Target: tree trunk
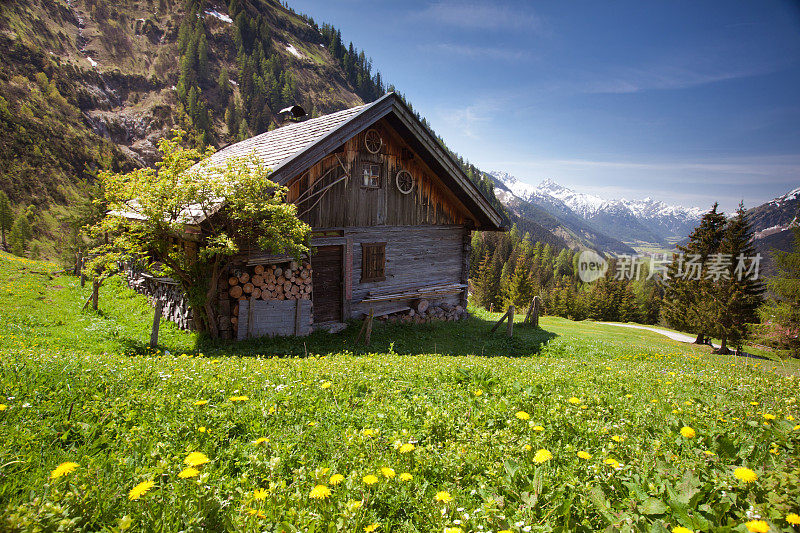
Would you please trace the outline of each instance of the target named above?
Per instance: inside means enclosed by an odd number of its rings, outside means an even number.
[[[723,335],[721,340],[721,344],[719,348],[720,349],[715,350],[714,353],[722,355],[728,355],[731,353],[727,346],[727,340],[725,335]]]
[[[98,309],[99,290],[100,286],[100,282],[96,280],[93,280],[92,287],[91,303],[93,310],[97,311]]]
[[[694,344],[701,344],[699,345],[705,344],[705,336],[703,333],[699,333],[697,336],[696,341],[695,339]]]

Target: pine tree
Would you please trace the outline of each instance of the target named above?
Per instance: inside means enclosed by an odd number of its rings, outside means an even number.
[[[33,235],[32,229],[27,214],[25,210],[21,210],[14,222],[12,226],[9,238],[12,253],[19,256],[23,256],[27,247],[27,245]]]
[[[223,104],[227,106],[229,98],[231,92],[230,85],[230,77],[229,72],[227,68],[223,66],[218,77],[217,82],[218,87]]]
[[[199,37],[197,48],[197,67],[200,77],[207,80],[209,77],[209,48],[206,36],[204,32],[202,32]]]
[[[237,108],[235,100],[231,98],[226,109],[225,116],[225,120],[227,127],[228,133],[231,137],[238,133],[239,129]]]
[[[779,273],[767,282],[772,296],[767,304],[761,308],[760,313],[762,325],[761,330],[761,337],[768,343],[788,353],[791,357],[800,358],[800,227],[795,227],[793,250],[786,252],[774,251],[774,260]]]
[[[705,278],[706,273],[702,268],[695,273],[688,264],[690,260],[701,265],[705,265],[709,256],[718,252],[725,230],[726,219],[723,213],[717,211],[719,205],[715,202],[709,212],[704,214],[700,223],[690,235],[688,245],[677,247],[679,252],[668,269],[669,280],[665,280],[665,294],[662,312],[666,321],[676,329],[697,334],[696,343],[703,344],[709,329],[709,324],[712,319],[707,294],[709,283]]]
[[[477,272],[471,287],[471,294],[476,305],[487,308],[492,299],[491,295],[493,283],[491,277],[491,256],[487,253],[480,262]]]
[[[716,353],[725,354],[729,353],[728,344],[740,348],[743,340],[748,336],[748,325],[757,321],[757,309],[761,303],[764,290],[763,283],[758,277],[758,273],[751,270],[756,253],[753,243],[753,233],[748,222],[743,204],[740,204],[735,216],[727,222],[716,260],[725,264],[725,272],[706,291],[712,302],[713,319],[710,323],[710,330],[721,339],[721,344]]]
[[[505,300],[506,304],[512,304],[518,309],[524,309],[528,307],[534,295],[533,290],[533,285],[530,279],[530,273],[524,266],[523,262],[519,262],[516,267],[512,276],[506,287],[505,294]]]
[[[6,239],[6,235],[11,229],[13,222],[13,214],[10,202],[8,197],[4,191],[0,191],[0,231],[2,234],[2,245],[5,250],[8,250],[8,245]]]
[[[626,283],[623,291],[619,307],[619,320],[623,322],[639,322],[639,311],[633,287],[631,283]]]

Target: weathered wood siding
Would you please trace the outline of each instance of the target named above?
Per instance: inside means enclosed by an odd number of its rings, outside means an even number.
[[[298,212],[303,220],[316,228],[387,225],[392,226],[446,224],[466,224],[473,222],[466,208],[440,181],[419,156],[414,153],[385,121],[380,121],[372,127],[379,132],[383,141],[380,153],[372,154],[365,149],[363,132],[345,143],[341,150],[328,156],[305,172],[288,181],[289,189],[288,202],[298,202]],[[381,168],[381,186],[377,188],[362,187],[363,165],[370,163],[379,164]],[[414,189],[408,194],[401,193],[396,186],[396,175],[401,170],[407,170],[414,178]],[[324,192],[315,196],[313,194],[346,175],[349,177]]]
[[[459,225],[425,225],[412,227],[404,226],[389,226],[355,227],[343,229],[343,237],[315,239],[313,245],[341,244],[352,247],[352,264],[348,266],[351,290],[349,301],[345,307],[349,310],[349,318],[358,318],[373,308],[377,314],[409,305],[410,300],[398,300],[382,302],[362,303],[371,291],[387,292],[395,289],[400,290],[419,285],[449,282],[459,283],[464,281],[464,245],[466,229]],[[385,242],[385,281],[362,282],[362,243],[378,243]],[[463,295],[456,295],[436,300],[453,305],[464,304]]]

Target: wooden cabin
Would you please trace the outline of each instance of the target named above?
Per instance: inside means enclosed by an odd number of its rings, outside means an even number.
[[[333,325],[373,312],[374,316],[409,321],[459,318],[465,313],[471,231],[501,229],[502,218],[456,163],[395,93],[390,93],[373,103],[285,126],[226,147],[211,157],[211,164],[223,163],[226,159],[254,154],[274,170],[271,179],[289,188],[288,201],[297,205],[299,217],[313,228],[312,243],[316,253],[307,261],[299,264],[286,257],[272,256],[254,251],[242,256],[226,275],[228,282],[218,299],[221,335],[239,339],[267,335],[306,334],[313,328]]]

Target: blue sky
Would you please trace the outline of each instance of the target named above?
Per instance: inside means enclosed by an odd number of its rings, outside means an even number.
[[[424,1],[338,0],[289,0],[294,9],[342,29],[343,39],[366,51],[387,81],[394,84],[454,150],[485,170],[504,170],[533,185],[546,177],[576,189],[609,198],[641,198],[648,196],[689,206],[708,207],[714,200],[730,211],[742,198],[749,208],[800,186],[800,2],[781,1],[659,2],[538,2],[463,0]]]

